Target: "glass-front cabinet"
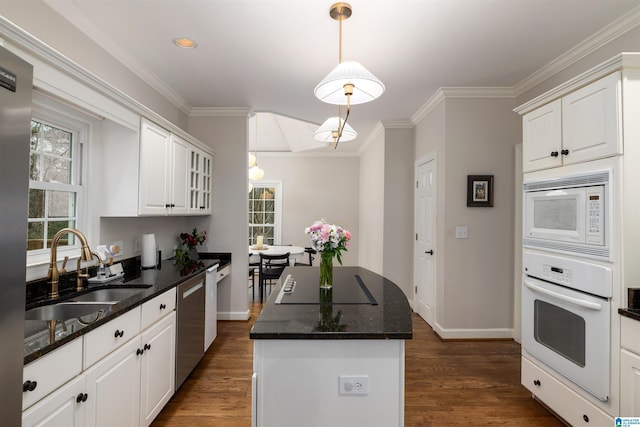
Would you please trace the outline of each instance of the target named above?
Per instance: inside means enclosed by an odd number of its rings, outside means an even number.
[[[190,153],[189,168],[190,168],[189,183],[189,214],[211,214],[212,210],[211,204],[212,190],[211,192],[212,170],[212,157],[200,150],[196,149],[192,149]]]

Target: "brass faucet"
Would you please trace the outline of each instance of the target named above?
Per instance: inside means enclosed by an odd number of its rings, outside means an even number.
[[[50,264],[47,277],[50,285],[49,299],[59,298],[58,286],[59,282],[59,276],[60,272],[57,266],[57,247],[61,238],[65,235],[69,233],[76,235],[82,244],[81,251],[81,256],[78,260],[77,269],[77,290],[81,290],[83,286],[83,278],[88,277],[86,270],[83,274],[80,270],[81,262],[84,261],[89,261],[93,259],[93,255],[96,255],[100,259],[98,255],[90,250],[86,237],[79,230],[72,228],[64,228],[57,232],[52,239]]]

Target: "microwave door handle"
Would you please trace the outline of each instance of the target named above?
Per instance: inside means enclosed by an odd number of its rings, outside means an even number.
[[[541,293],[561,300],[576,305],[589,309],[598,311],[602,310],[602,305],[594,302],[586,301],[568,296],[540,287],[529,281],[525,279],[524,283],[527,287],[535,292]]]

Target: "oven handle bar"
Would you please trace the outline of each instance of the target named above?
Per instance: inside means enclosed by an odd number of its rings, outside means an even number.
[[[525,279],[524,283],[527,287],[536,292],[544,294],[570,303],[576,305],[586,308],[599,311],[602,310],[602,305],[600,304],[571,297],[562,294],[540,287]]]

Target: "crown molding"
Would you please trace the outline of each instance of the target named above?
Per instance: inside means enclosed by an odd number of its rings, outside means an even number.
[[[190,112],[187,114],[191,117],[248,117],[254,114],[253,109],[248,107],[195,107],[190,109]]]
[[[564,53],[531,75],[515,85],[513,89],[517,97],[566,68],[580,60],[629,31],[640,25],[640,5],[634,9],[600,30],[577,45],[569,51]]]

